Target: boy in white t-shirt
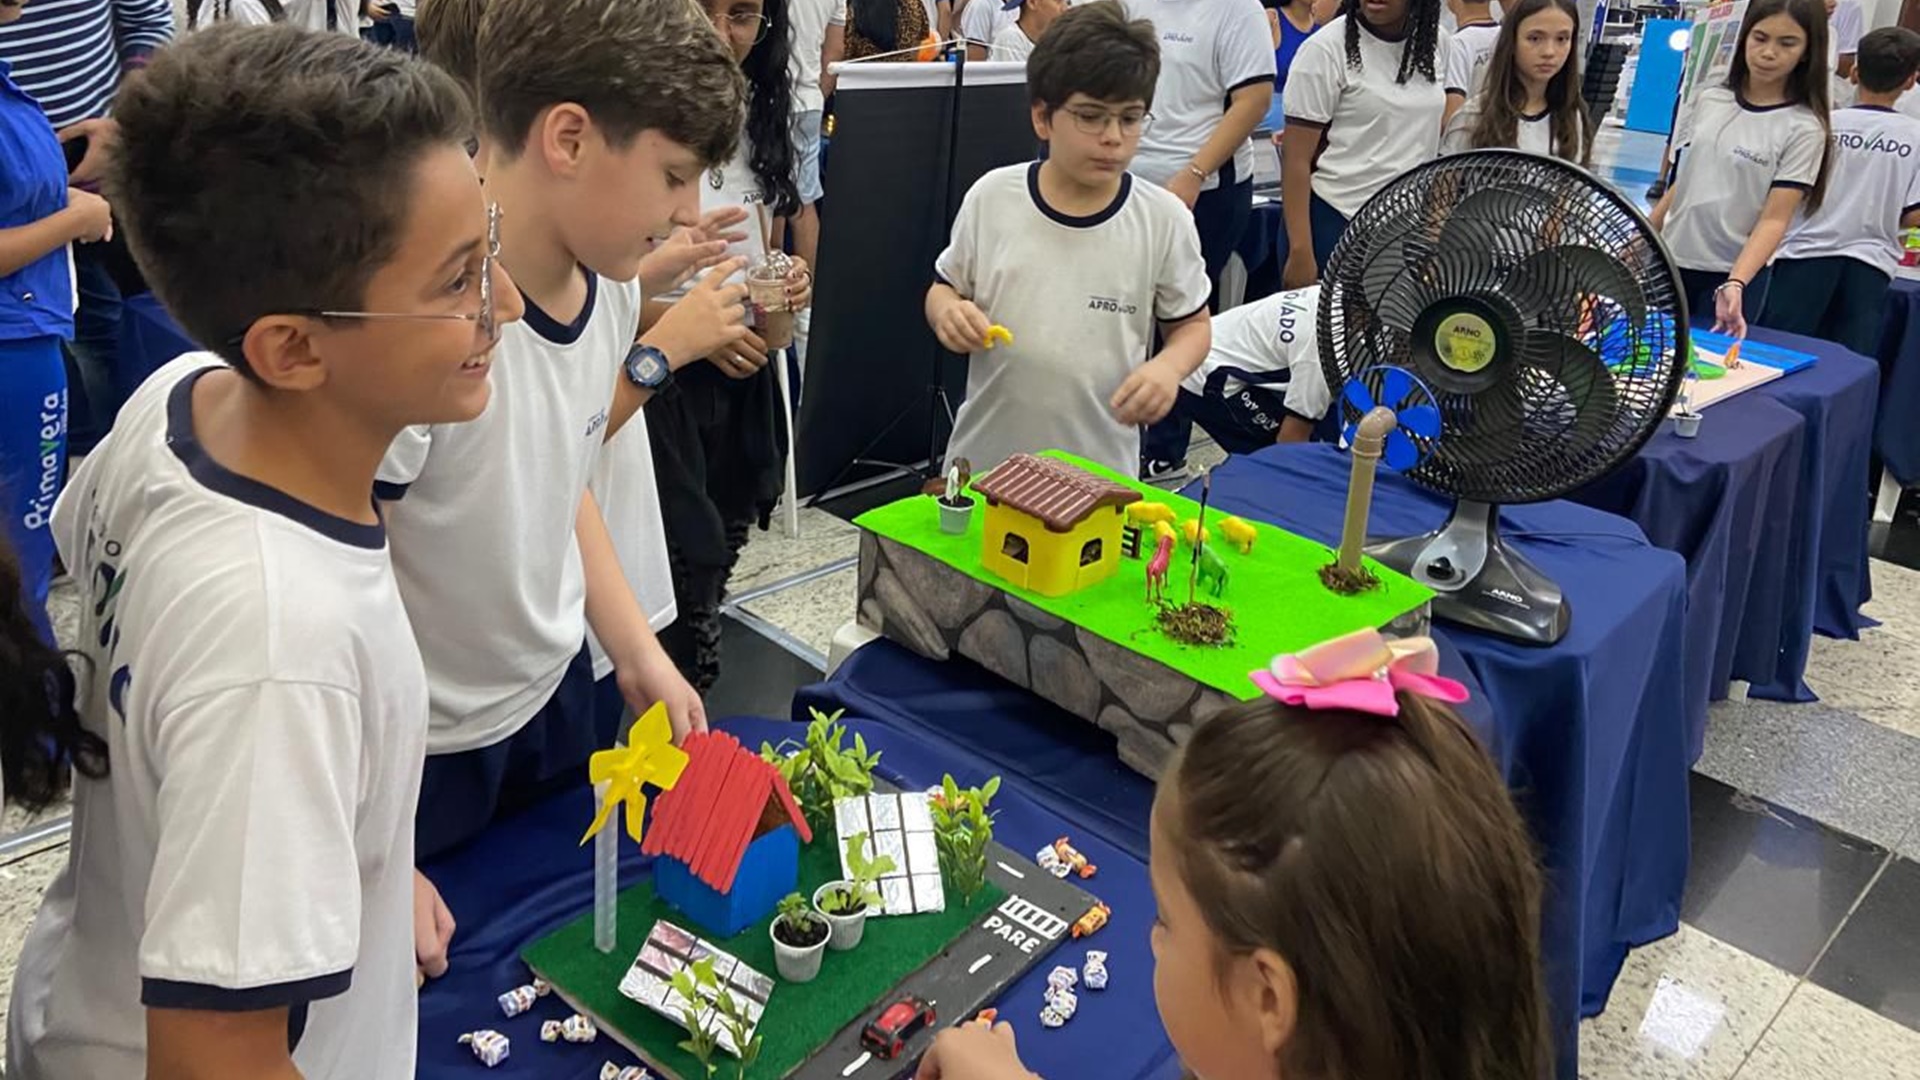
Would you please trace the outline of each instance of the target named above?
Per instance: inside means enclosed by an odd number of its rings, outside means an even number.
[[[1045,162],[1004,167],[984,175],[966,195],[927,297],[927,319],[946,349],[971,355],[966,401],[957,414],[949,454],[988,469],[1016,453],[1062,448],[1131,476],[1139,465],[1139,426],[1162,419],[1174,404],[1180,383],[1204,358],[1209,344],[1208,285],[1192,220],[1178,197],[1127,172],[1152,104],[1160,54],[1152,23],[1128,20],[1117,0],[1097,0],[1062,14],[1027,62],[1034,131],[1051,149]],[[1003,325],[1013,338],[989,349],[992,325]],[[1162,351],[1148,358],[1156,323],[1165,337]]]
[[[968,57],[969,61],[981,61],[989,59],[993,44],[1002,30],[1016,22],[1021,11],[1018,4],[1008,4],[1002,0],[971,0],[959,15],[959,33],[967,42]]]
[[[1332,402],[1318,352],[1316,333],[1319,285],[1270,295],[1224,312],[1213,319],[1212,346],[1202,365],[1184,380],[1175,413],[1203,428],[1227,453],[1250,453],[1277,442],[1305,442]]]
[[[1452,43],[1448,56],[1445,116],[1449,121],[1477,90],[1500,34],[1500,23],[1493,13],[1493,3],[1470,0],[1447,0],[1447,7],[1456,18],[1456,28],[1452,29]]]
[[[1826,199],[1820,210],[1798,221],[1779,247],[1762,325],[1829,339],[1869,358],[1877,354],[1887,294],[1901,257],[1900,229],[1920,226],[1920,121],[1893,108],[1894,103],[1914,86],[1920,69],[1920,34],[1897,26],[1872,31],[1860,40],[1853,76],[1859,90],[1857,105],[1832,112],[1832,167]]]
[[[477,43],[486,182],[503,215],[502,258],[526,302],[527,318],[502,337],[490,409],[470,426],[409,429],[389,450],[376,493],[389,502],[395,568],[427,666],[431,714],[416,840],[423,861],[468,840],[499,814],[577,781],[587,757],[618,734],[615,714],[596,724],[592,662],[583,642],[591,625],[630,709],[665,701],[678,732],[705,724],[700,702],[658,644],[589,485],[603,445],[678,368],[740,337],[744,289],[720,284],[734,264],[718,267],[635,345],[639,314],[637,272],[652,237],[698,223],[697,188],[708,164],[732,154],[744,95],[737,66],[703,14],[680,0],[487,0]],[[633,470],[627,482],[650,485],[649,470]],[[644,576],[666,578],[664,564]]]
[[[1006,0],[1004,7],[1019,12],[1016,21],[1000,29],[994,36],[989,58],[998,61],[1026,61],[1045,30],[1067,7],[1065,0]]]
[[[350,38],[277,27],[217,26],[162,52],[115,102],[122,133],[110,180],[114,204],[149,280],[190,335],[219,349],[184,355],[148,378],[77,473],[54,513],[60,549],[83,593],[78,643],[87,656],[83,723],[108,742],[108,775],[76,780],[72,848],[29,933],[12,990],[7,1074],[17,1078],[305,1076],[309,1080],[403,1080],[413,1077],[417,1030],[412,822],[427,726],[427,685],[370,490],[384,448],[406,424],[465,422],[488,408],[495,327],[519,316],[519,301],[491,258],[489,209],[463,147],[469,116],[455,83],[432,69]]]

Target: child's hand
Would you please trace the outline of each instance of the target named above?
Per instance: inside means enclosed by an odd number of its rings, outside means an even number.
[[[86,149],[81,160],[70,172],[69,184],[84,186],[98,184],[104,176],[109,158],[116,152],[120,133],[117,121],[110,118],[95,118],[80,121],[57,131],[58,141],[63,145],[76,139],[86,138]]]
[[[1714,331],[1743,340],[1747,332],[1747,326],[1743,311],[1744,287],[1730,282],[1715,290],[1715,320]]]
[[[747,289],[744,284],[728,284],[726,279],[744,268],[744,259],[732,258],[720,263],[701,277],[685,296],[668,308],[653,329],[643,336],[642,341],[661,349],[678,366],[699,358],[710,356],[723,348],[738,343],[748,335],[745,305]]]
[[[706,239],[698,230],[677,229],[667,240],[660,242],[639,261],[639,279],[644,293],[651,296],[672,291],[702,271],[716,265],[725,259],[729,244],[724,239]]]
[[[724,374],[733,379],[747,379],[766,366],[768,358],[764,339],[749,329],[742,338],[732,344],[723,346],[708,356],[708,360]]]
[[[941,344],[951,352],[966,355],[984,349],[987,335],[992,323],[984,312],[971,300],[959,299],[946,305],[933,320],[933,328]]]
[[[787,278],[788,287],[787,296],[789,310],[794,311],[804,310],[810,306],[813,292],[813,272],[803,259],[797,256],[791,256],[793,267]]]
[[[1310,247],[1299,247],[1291,251],[1283,269],[1282,283],[1284,288],[1289,289],[1303,288],[1313,284],[1318,280],[1320,271],[1314,253]]]
[[[74,240],[81,243],[91,243],[112,239],[112,218],[110,206],[106,200],[98,195],[76,188],[69,187],[68,192],[68,211],[74,218]]]
[[[1123,424],[1134,426],[1152,424],[1162,419],[1170,412],[1178,394],[1180,377],[1171,366],[1155,359],[1135,369],[1121,385],[1109,402],[1116,418]]]
[[[701,696],[680,673],[666,653],[656,645],[640,661],[616,665],[615,677],[626,704],[639,716],[658,701],[666,705],[676,745],[690,732],[704,732],[709,728]]]
[[[1026,1069],[1019,1058],[1011,1024],[1001,1023],[990,1028],[970,1023],[943,1031],[922,1059],[915,1075],[916,1080],[1036,1080],[1035,1074]]]
[[[454,918],[432,882],[416,869],[414,888],[414,927],[416,943],[417,975],[427,978],[439,978],[448,970],[448,950],[457,925]]]

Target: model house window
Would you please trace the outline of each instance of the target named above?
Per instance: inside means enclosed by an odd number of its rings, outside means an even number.
[[[1029,545],[1025,538],[1017,534],[1009,532],[1003,541],[1002,554],[1018,563],[1027,564],[1029,556]]]
[[[1098,563],[1102,556],[1102,541],[1097,537],[1086,542],[1081,551],[1079,564],[1084,567]]]

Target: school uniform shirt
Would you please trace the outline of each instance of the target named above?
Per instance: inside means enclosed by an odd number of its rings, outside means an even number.
[[[14,63],[13,78],[42,107],[56,131],[82,120],[107,115],[123,71],[143,66],[153,52],[173,37],[175,16],[170,0],[31,0],[14,23],[0,27],[0,57]]]
[[[1003,5],[1003,0],[971,0],[962,12],[960,18],[960,32],[967,42],[990,48],[996,37],[1003,28],[1016,22],[1021,12],[1018,7],[1008,10]]]
[[[1151,20],[1159,37],[1162,65],[1152,108],[1154,119],[1142,136],[1131,170],[1139,177],[1163,187],[1182,172],[1210,138],[1226,112],[1232,94],[1239,88],[1275,80],[1275,63],[1271,31],[1258,0],[1122,0],[1129,18]],[[1236,184],[1253,178],[1252,145],[1250,140],[1237,147],[1232,159]],[[1202,191],[1218,188],[1221,176],[1217,172],[1202,181]]]
[[[1435,47],[1436,78],[1431,80],[1416,72],[1403,84],[1397,81],[1403,42],[1380,37],[1362,21],[1359,38],[1361,67],[1350,67],[1345,50],[1346,18],[1342,14],[1308,39],[1297,55],[1284,93],[1287,123],[1322,128],[1323,144],[1312,165],[1311,191],[1343,215],[1350,217],[1371,197],[1401,173],[1434,157],[1438,152],[1445,105],[1444,73],[1453,43],[1442,31]]]
[[[358,36],[359,31],[359,5],[356,0],[282,0],[286,22],[312,30],[342,33]]]
[[[751,167],[752,145],[743,130],[735,155],[727,163],[704,170],[699,176],[701,212],[705,213],[731,207],[739,207],[747,210],[747,219],[732,230],[744,234],[744,238],[730,243],[725,258],[744,258],[750,266],[764,258],[767,246],[763,233],[760,208],[768,202]],[[696,278],[660,295],[658,299],[665,301],[677,300],[688,292]],[[744,268],[728,278],[729,282],[744,282],[746,275]]]
[[[232,23],[249,26],[260,26],[269,25],[275,21],[271,13],[260,0],[207,0],[202,8],[198,22],[194,29],[204,29],[220,23]],[[283,5],[283,16],[287,8],[292,5]]]
[[[1231,398],[1250,385],[1284,395],[1285,409],[1307,420],[1317,420],[1324,416],[1332,401],[1320,360],[1316,334],[1319,285],[1277,293],[1223,312],[1213,319],[1212,347],[1202,365],[1184,380],[1181,388],[1196,395],[1207,395],[1210,381],[1216,385],[1215,392]]]
[[[844,12],[844,0],[793,0],[787,10],[790,44],[790,70],[792,85],[792,111],[796,113],[815,112],[824,110],[824,96],[821,85],[823,48],[828,27],[840,23]]]
[[[1140,430],[1115,419],[1108,401],[1128,376],[1149,357],[1155,322],[1181,320],[1205,308],[1210,288],[1189,211],[1171,192],[1126,173],[1111,205],[1085,218],[1067,215],[1045,203],[1039,188],[1040,163],[1002,167],[985,174],[965,196],[948,245],[936,262],[936,275],[1013,334],[1014,342],[971,354],[966,400],[956,416],[950,450],[984,471],[1016,453],[1061,448],[1130,475],[1139,468]]]
[[[989,53],[989,60],[1025,62],[1034,50],[1035,44],[1015,21],[1000,29],[994,37]]]
[[[23,948],[9,1015],[8,1075],[19,1080],[144,1076],[146,1007],[243,1012],[288,1005],[293,1063],[307,1080],[402,1080],[413,1076],[417,1022],[412,923],[413,825],[426,731],[426,684],[408,617],[395,584],[382,527],[335,517],[221,466],[197,442],[191,399],[197,379],[227,367],[212,354],[190,353],[159,369],[131,397],[110,434],[79,468],[53,514],[57,546],[82,590],[83,723],[107,742],[111,773],[102,780],[75,777],[72,842],[67,865],[48,891]]]
[[[41,107],[12,80],[10,65],[0,59],[0,230],[30,225],[65,209],[68,204],[67,167],[62,149]],[[0,279],[0,342],[44,337],[71,338],[74,331],[74,294],[69,265],[69,247],[63,245]]]
[[[677,618],[677,603],[669,570],[668,553],[644,409],[633,416],[603,447],[590,477],[589,488],[598,503],[627,580],[656,634]],[[588,640],[596,681],[613,671],[612,662],[589,627]]]
[[[1783,240],[1777,255],[1781,260],[1843,256],[1869,264],[1892,278],[1901,258],[1900,219],[1907,212],[1920,208],[1920,120],[1880,106],[1855,106],[1832,113],[1834,159],[1825,200],[1819,212],[1803,217]]]
[[[1676,264],[1685,269],[1718,272],[1730,270],[1752,232],[1770,192],[1777,187],[1810,191],[1818,175],[1827,142],[1825,132],[1812,110],[1800,105],[1756,107],[1739,100],[1732,89],[1721,86],[1703,90],[1697,102],[1691,142],[1683,150],[1663,235]]]
[[[1553,135],[1550,109],[1533,115],[1521,114],[1517,117],[1515,142],[1511,148],[1546,156],[1553,156],[1557,150]],[[1441,154],[1454,154],[1471,150],[1473,132],[1484,113],[1484,95],[1475,93],[1449,122],[1441,146]]]
[[[1478,87],[1500,33],[1500,25],[1496,22],[1481,22],[1459,27],[1453,34],[1453,44],[1448,53],[1446,88],[1472,97]]]
[[[573,321],[563,324],[528,300],[525,318],[505,327],[492,356],[492,397],[479,419],[466,423],[410,428],[396,439],[380,469],[376,495],[395,504],[387,510],[394,564],[402,595],[417,627],[430,690],[429,753],[445,754],[490,746],[516,733],[548,700],[586,638],[585,581],[573,523],[599,456],[619,368],[638,332],[638,283],[616,282],[582,271],[587,281],[587,301]]]
[[[1852,105],[1857,98],[1857,89],[1851,81],[1838,75],[1838,60],[1843,55],[1857,55],[1859,43],[1863,33],[1864,15],[1858,0],[1839,0],[1829,18],[1828,53],[1828,69],[1830,76],[1830,104],[1836,109]]]

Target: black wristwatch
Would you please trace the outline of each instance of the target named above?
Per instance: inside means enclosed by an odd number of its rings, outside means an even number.
[[[673,382],[673,373],[667,357],[659,348],[644,344],[635,344],[627,355],[623,363],[623,370],[626,377],[633,385],[642,389],[658,392],[663,390]]]

